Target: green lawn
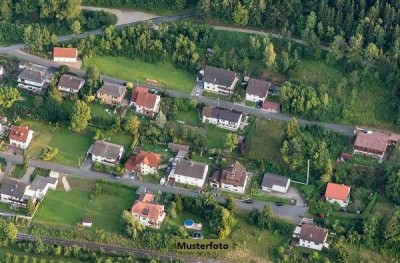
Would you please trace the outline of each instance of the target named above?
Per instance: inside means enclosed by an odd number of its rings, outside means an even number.
[[[12,177],[17,178],[22,178],[26,171],[22,165],[16,165],[15,168],[14,172],[11,175]]]
[[[34,137],[27,151],[27,153],[30,157],[39,158],[42,153],[45,146],[55,147],[59,149],[57,156],[52,161],[72,166],[79,166],[79,163],[83,161],[87,151],[92,143],[92,132],[75,133],[62,126],[54,129],[54,126],[37,121],[31,120],[23,120],[22,123],[29,125],[34,132]]]
[[[251,107],[254,108],[255,106],[255,102],[249,101],[246,100],[245,102],[245,106]]]
[[[208,149],[216,149],[214,148],[224,149],[225,147],[225,143],[226,135],[232,131],[230,131],[211,125],[207,125],[206,128],[206,145]]]
[[[115,118],[116,116],[117,115],[113,113],[110,108],[105,105],[102,105],[98,103],[92,103],[90,106],[91,110],[91,114],[92,118],[103,118],[106,120],[111,120]],[[106,110],[107,109],[110,111],[106,112]]]
[[[302,59],[300,64],[297,69],[294,75],[297,78],[313,84],[323,83],[330,80],[340,80],[345,75],[333,66],[329,66],[326,62],[313,60]]]
[[[94,65],[98,67],[101,72],[106,75],[122,79],[136,83],[136,82],[145,83],[147,79],[152,79],[157,81],[159,86],[169,89],[186,93],[190,93],[194,86],[195,82],[195,77],[183,70],[175,68],[175,67],[168,63],[162,64],[153,64],[122,57],[102,56],[95,56],[92,58],[85,60],[83,65],[85,68]]]
[[[178,121],[182,121],[185,122],[186,125],[195,126],[200,126],[202,122],[198,110],[194,109],[193,110],[187,111],[186,112],[182,111],[178,112],[177,119]]]
[[[280,152],[280,149],[283,135],[284,135],[285,124],[277,121],[260,119],[259,118],[251,125],[246,137],[247,149],[245,155],[246,158],[257,160],[265,160],[274,163],[284,165]]]
[[[288,198],[285,198],[272,195],[265,194],[265,193],[260,192],[258,193],[253,193],[251,196],[253,199],[258,200],[270,202],[280,202],[284,204],[290,204],[291,202],[292,201]]]
[[[200,223],[202,224],[202,228],[201,232],[202,232],[204,238],[210,238],[211,232],[208,222],[203,219],[199,217],[184,211],[180,211],[182,212],[177,213],[177,217],[173,219],[169,217],[167,217],[165,222],[161,225],[160,230],[162,232],[169,232],[177,226],[183,226],[183,224],[186,219],[190,219],[194,220],[195,223]],[[187,230],[188,234],[192,235],[191,234],[195,231],[191,230]]]
[[[100,228],[112,232],[120,232],[120,217],[124,209],[129,209],[133,202],[135,195],[134,190],[112,185],[102,184],[102,193],[93,200],[89,200],[89,191],[73,188],[69,193],[62,190],[49,191],[45,199],[41,204],[34,218],[34,222],[58,225],[64,225],[75,226],[83,218],[88,217],[92,219],[94,228]]]

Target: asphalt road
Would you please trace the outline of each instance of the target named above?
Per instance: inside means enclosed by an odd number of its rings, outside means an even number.
[[[116,182],[127,185],[138,187],[144,186],[148,190],[154,192],[158,192],[158,191],[176,194],[179,194],[192,197],[197,197],[202,195],[196,192],[185,189],[175,188],[165,186],[157,184],[153,184],[145,182],[124,178],[118,179],[113,179],[110,175],[98,172],[85,170],[75,167],[68,166],[56,163],[39,160],[30,159],[29,162],[30,166],[54,171],[61,173],[93,180],[101,179]],[[287,205],[280,207],[277,206],[272,203],[255,200],[253,204],[246,204],[239,200],[235,201],[239,209],[247,211],[254,209],[262,210],[265,205],[270,205],[273,211],[276,216],[286,218],[294,223],[298,223],[307,211],[308,208],[303,206],[297,206]],[[22,163],[22,156],[14,155],[3,152],[0,152],[0,157],[6,159],[6,161],[18,163]],[[226,199],[220,196],[216,200],[221,203],[225,203]]]
[[[113,245],[105,244],[98,244],[91,242],[80,241],[72,240],[67,240],[59,238],[40,236],[41,241],[45,243],[60,246],[75,246],[88,248],[94,250],[101,250],[106,252],[115,253],[126,253],[141,257],[148,257],[156,259],[158,258],[168,262],[171,260],[179,260],[183,262],[194,263],[228,263],[228,261],[224,261],[215,259],[200,258],[192,256],[187,256],[173,253],[161,252],[135,248],[117,246]],[[17,239],[21,241],[27,241],[34,242],[37,240],[37,236],[35,236],[23,233],[17,233]]]

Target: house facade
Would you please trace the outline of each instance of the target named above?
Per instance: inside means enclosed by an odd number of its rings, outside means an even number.
[[[207,66],[204,71],[203,82],[204,90],[224,95],[228,95],[232,94],[238,81],[237,75],[235,72],[215,67]]]
[[[124,150],[123,146],[102,141],[96,141],[93,145],[91,150],[92,160],[93,162],[97,162],[109,165],[114,165],[118,164],[120,159],[122,156]]]
[[[13,125],[10,132],[9,137],[9,144],[16,147],[23,149],[27,149],[32,140],[33,136],[33,131],[28,128],[30,127],[26,126],[15,126]]]
[[[36,92],[40,92],[47,86],[46,83],[48,75],[46,71],[42,69],[36,68],[25,67],[19,75],[18,78],[18,87],[32,91]]]
[[[268,91],[271,84],[270,82],[263,80],[251,78],[248,82],[246,89],[246,97],[245,97],[247,101],[257,102],[262,101],[262,102],[266,99],[268,95]]]
[[[242,114],[239,112],[232,110],[225,109],[216,107],[217,108],[211,107],[204,107],[202,113],[202,122],[205,123],[209,123],[218,126],[218,127],[230,130],[234,130],[235,131],[239,129],[241,122],[242,118]]]
[[[275,191],[276,192],[285,193],[288,191],[290,184],[290,178],[270,173],[265,173],[261,184],[262,190],[262,191],[269,192]]]
[[[130,173],[148,174],[152,174],[156,173],[158,168],[161,157],[160,155],[155,153],[143,151],[141,151],[135,156],[131,156],[128,160],[125,165],[125,170]]]
[[[237,193],[244,194],[248,181],[248,175],[244,166],[237,161],[228,166],[226,170],[220,171],[216,171],[213,175],[211,181],[211,186],[214,187],[219,188],[222,190],[229,191]]]
[[[294,233],[294,237],[297,236],[299,241],[298,246],[304,247],[316,250],[322,250],[324,247],[328,249],[329,245],[327,242],[328,234],[328,230],[324,228],[316,226],[316,225],[308,223],[304,223],[303,225],[297,226]]]
[[[8,203],[13,204],[19,206],[26,206],[29,197],[25,195],[25,191],[29,184],[13,179],[9,178],[5,178],[2,182],[0,189],[0,201],[3,203]]]
[[[174,170],[173,176],[175,181],[183,184],[187,184],[199,187],[203,187],[208,173],[209,168],[207,164],[196,162],[189,160],[180,159],[176,163]]]
[[[376,159],[381,163],[383,161],[386,149],[390,142],[389,140],[390,136],[389,134],[378,132],[369,131],[365,132],[357,132],[356,138],[353,149],[353,154],[359,154],[369,156]]]
[[[164,210],[164,206],[156,203],[154,194],[147,192],[143,192],[140,196],[138,200],[136,200],[131,209],[131,213],[138,222],[143,225],[149,227],[159,228],[162,222],[164,221],[166,214]]]
[[[334,183],[328,183],[326,189],[325,196],[325,200],[328,202],[333,203],[337,203],[343,208],[347,207],[349,203],[350,195],[350,186]]]
[[[86,81],[82,78],[75,76],[67,74],[65,74],[61,76],[58,84],[58,89],[61,91],[75,94],[76,93],[80,92],[79,91],[83,86],[85,82]]]
[[[134,91],[132,93],[130,101],[130,106],[133,106],[134,108],[137,113],[146,115],[150,116],[154,116],[158,111],[159,113],[159,107],[161,99],[162,98],[158,95],[150,93],[148,89],[143,87],[136,87]]]
[[[56,62],[76,62],[77,60],[78,54],[78,50],[75,48],[68,48],[58,47],[54,47],[53,52],[53,60]]]
[[[104,83],[102,87],[96,92],[96,97],[101,101],[107,104],[112,105],[116,105],[121,104],[123,100],[126,93],[126,87],[121,85],[109,83]]]

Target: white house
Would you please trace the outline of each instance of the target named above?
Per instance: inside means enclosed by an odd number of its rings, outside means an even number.
[[[78,54],[78,50],[75,48],[68,48],[58,47],[54,47],[53,52],[53,58],[55,62],[76,62],[77,60]]]
[[[92,156],[92,161],[94,162],[98,162],[109,165],[117,165],[122,155],[124,150],[123,146],[102,141],[97,141],[93,144],[91,152]]]
[[[0,202],[5,203],[10,203],[21,206],[25,206],[28,200],[28,196],[25,196],[25,191],[29,184],[13,179],[9,178],[5,178],[2,182],[0,189]]]
[[[248,181],[248,175],[245,168],[242,164],[236,161],[226,169],[221,172],[220,170],[216,171],[213,175],[211,181],[211,187],[221,188],[219,189],[237,193],[244,194]]]
[[[204,85],[204,90],[221,94],[225,95],[229,95],[233,93],[235,87],[238,81],[237,75],[235,72],[215,67],[207,66],[204,71],[203,81]]]
[[[158,154],[150,152],[142,151],[141,151],[135,156],[131,156],[128,160],[125,165],[125,170],[130,173],[151,174],[153,174],[157,172],[158,167],[161,156]]]
[[[86,81],[82,78],[75,76],[67,74],[65,74],[61,76],[58,84],[58,89],[61,91],[71,93],[78,93],[79,91],[83,86],[85,82]]]
[[[139,223],[145,226],[153,227],[158,229],[163,221],[164,221],[166,214],[164,211],[164,206],[156,203],[154,194],[147,192],[143,192],[140,196],[138,200],[136,200],[131,209],[132,214]]]
[[[294,240],[295,239],[299,241],[295,244],[298,246],[304,247],[316,250],[322,250],[325,246],[325,248],[329,248],[329,244],[327,242],[328,234],[328,230],[324,228],[320,227],[317,226],[311,223],[303,223],[297,226],[296,227],[293,236]]]
[[[286,193],[287,192],[290,185],[290,178],[270,173],[266,173],[263,178],[262,185],[261,183],[262,188],[262,191],[269,192],[274,191],[282,193]]]
[[[27,149],[33,137],[33,131],[28,128],[30,127],[26,126],[15,126],[13,125],[10,132],[9,137],[9,144],[13,146],[15,146],[22,149]]]
[[[154,116],[155,113],[159,112],[159,109],[161,98],[160,96],[155,94],[149,93],[149,90],[146,88],[137,86],[135,89],[132,93],[130,101],[130,106],[134,106],[135,110],[137,113],[151,116]]]
[[[45,85],[48,77],[48,73],[43,69],[35,68],[25,67],[18,77],[18,87],[22,88],[36,92],[40,92],[48,85]]]
[[[26,189],[25,192],[25,196],[32,199],[34,202],[43,200],[49,189],[55,190],[57,186],[58,182],[58,177],[45,177],[37,175],[32,182]]]
[[[175,181],[184,184],[188,184],[202,188],[206,179],[209,168],[207,164],[200,163],[189,160],[180,159],[176,163],[173,176]]]
[[[234,130],[235,131],[239,129],[242,117],[242,113],[232,110],[225,109],[217,107],[216,108],[212,107],[204,107],[202,111],[202,122],[205,123],[209,123],[218,126],[218,127],[230,130]]]
[[[328,183],[326,188],[325,197],[326,201],[327,201],[331,203],[337,203],[343,208],[347,207],[349,203],[350,193],[350,186],[334,183]]]
[[[267,81],[258,79],[251,78],[248,82],[246,89],[246,100],[248,101],[257,102],[261,101],[263,102],[267,97],[269,88],[271,85],[271,83]]]

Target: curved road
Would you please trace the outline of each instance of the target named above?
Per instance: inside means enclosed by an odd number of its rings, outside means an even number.
[[[90,242],[70,240],[60,239],[62,238],[45,237],[41,236],[39,237],[44,243],[48,244],[60,246],[77,246],[83,248],[87,248],[93,250],[102,250],[108,252],[127,253],[135,256],[144,257],[148,257],[156,259],[158,258],[166,261],[175,260],[181,260],[182,262],[195,263],[228,263],[228,261],[224,261],[215,259],[210,259],[195,257],[187,256],[168,252],[160,252],[149,250],[134,248],[117,246],[113,245],[103,244],[98,244]],[[17,240],[24,241],[35,242],[38,237],[31,235],[23,233],[17,233]]]

